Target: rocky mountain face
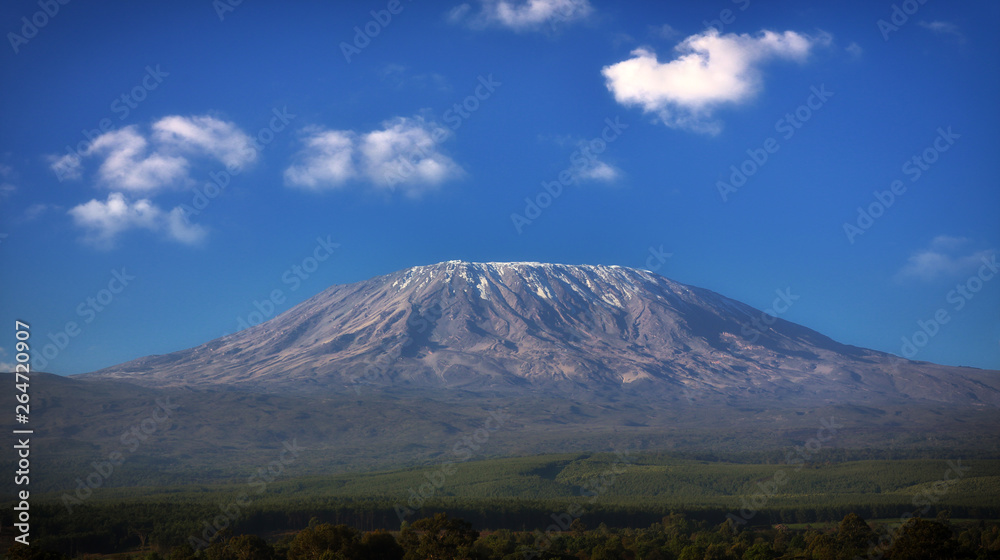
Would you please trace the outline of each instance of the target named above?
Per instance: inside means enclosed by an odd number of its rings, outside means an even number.
[[[404,270],[353,284],[332,287],[270,321],[187,350],[135,360],[79,377],[122,380],[151,387],[236,388],[247,391],[301,394],[349,394],[369,388],[462,390],[497,396],[541,391],[565,396],[635,394],[655,399],[779,400],[797,405],[842,403],[869,404],[912,401],[991,408],[1000,407],[1000,372],[913,362],[878,352],[840,344],[810,329],[766,315],[749,306],[704,289],[681,284],[650,272],[615,266],[583,266],[531,263],[475,263],[451,261]]]

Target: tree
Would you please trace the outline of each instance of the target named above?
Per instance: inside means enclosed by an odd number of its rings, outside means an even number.
[[[958,544],[948,527],[938,522],[925,520],[920,518],[913,518],[900,528],[898,536],[888,551],[888,557],[892,560],[949,560],[957,557]]]
[[[276,556],[271,545],[261,538],[254,535],[242,535],[240,536],[217,540],[204,550],[203,556],[205,560],[275,560]],[[184,551],[176,548],[171,552],[170,559],[174,558],[175,551],[179,557]]]
[[[363,557],[367,560],[400,560],[403,558],[405,551],[391,534],[382,530],[371,533],[368,533],[363,536],[361,542],[361,550]]]
[[[65,555],[54,551],[45,550],[33,545],[25,546],[21,544],[14,544],[7,550],[7,558],[10,560],[63,560],[67,558]]]
[[[837,558],[845,560],[851,560],[857,556],[864,556],[871,542],[876,540],[876,535],[866,521],[854,513],[848,513],[840,523],[835,540],[838,549]]]
[[[779,557],[770,543],[762,542],[751,545],[742,556],[742,560],[772,560]]]
[[[457,518],[449,518],[445,513],[440,513],[431,518],[424,518],[414,522],[410,528],[405,529],[401,533],[400,543],[406,551],[405,560],[446,560],[466,558],[471,555],[473,545],[479,536],[478,532],[472,529],[471,523]],[[290,557],[289,560],[297,560]]]
[[[227,546],[234,560],[274,560],[275,556],[273,547],[263,539],[255,535],[242,535],[228,540]]]
[[[288,550],[288,560],[350,560],[362,558],[360,538],[358,531],[345,525],[334,525],[326,523],[307,528],[298,533],[291,543]]]

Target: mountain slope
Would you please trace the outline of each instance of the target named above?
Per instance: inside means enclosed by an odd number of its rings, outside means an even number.
[[[354,284],[335,286],[265,323],[185,351],[139,359],[92,373],[85,377],[121,379],[148,386],[234,386],[253,391],[329,392],[342,393],[370,386],[457,388],[500,393],[542,389],[563,394],[639,391],[642,395],[793,400],[797,402],[871,402],[919,400],[993,407],[1000,406],[998,372],[906,361],[883,353],[843,345],[804,327],[777,318],[769,327],[761,323],[761,311],[710,291],[680,284],[647,271],[611,266],[582,266],[528,263],[472,263],[453,261],[403,270]]]

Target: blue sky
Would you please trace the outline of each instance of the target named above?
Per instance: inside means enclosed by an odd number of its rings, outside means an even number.
[[[649,2],[624,5],[596,0],[301,2],[60,2],[5,1],[0,13],[7,44],[0,48],[0,244],[1,318],[31,323],[38,368],[62,374],[86,372],[137,357],[191,347],[282,311],[335,283],[349,283],[414,265],[450,260],[614,264],[643,268],[768,309],[780,290],[799,296],[781,315],[840,341],[933,362],[1000,369],[1000,281],[992,270],[1000,243],[998,176],[998,4],[987,2]],[[12,328],[0,362],[12,363]]]

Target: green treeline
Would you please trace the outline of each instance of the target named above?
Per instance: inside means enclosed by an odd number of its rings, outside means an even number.
[[[179,545],[203,550],[229,535],[255,535],[274,541],[305,528],[310,522],[348,527],[357,532],[399,531],[402,525],[440,513],[469,522],[474,530],[509,531],[522,535],[553,526],[560,531],[576,520],[593,527],[627,528],[652,527],[675,511],[703,529],[730,522],[740,533],[764,531],[776,525],[836,523],[852,513],[871,520],[896,520],[911,513],[926,518],[947,511],[957,520],[1000,520],[1000,461],[991,459],[872,460],[840,462],[792,462],[771,464],[714,462],[654,454],[567,454],[505,458],[378,472],[335,473],[323,476],[291,477],[279,471],[232,484],[118,488],[77,488],[31,497],[32,544],[70,556],[152,550],[164,555]],[[0,550],[10,541],[13,508],[0,507]]]
[[[191,541],[166,548],[148,541],[151,535],[132,530],[137,545],[119,558],[130,560],[386,560],[466,559],[473,560],[765,560],[788,559],[846,560],[916,560],[987,559],[1000,557],[1000,525],[996,522],[952,522],[947,512],[942,512],[934,519],[912,517],[890,524],[870,524],[853,512],[826,529],[793,530],[781,525],[745,529],[731,521],[715,524],[678,513],[669,514],[646,528],[613,529],[604,524],[589,529],[581,519],[570,514],[552,514],[549,527],[532,531],[476,531],[471,522],[442,513],[403,523],[399,532],[362,531],[348,525],[325,523],[314,517],[303,530],[264,537],[254,534],[235,534],[226,528],[208,542]],[[15,545],[7,551],[8,560],[63,560],[68,555],[40,547]]]

